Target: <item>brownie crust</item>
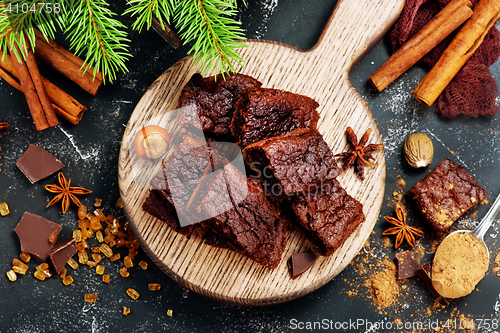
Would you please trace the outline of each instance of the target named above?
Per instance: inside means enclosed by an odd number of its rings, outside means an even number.
[[[308,193],[301,193],[295,196],[291,200],[291,207],[296,217],[296,221],[306,232],[307,237],[311,243],[312,250],[315,254],[323,256],[329,256],[333,254],[358,227],[361,223],[365,221],[365,217],[362,204],[347,193],[336,179],[333,179],[324,183],[322,187]]]
[[[241,92],[240,98],[236,103],[234,115],[231,125],[231,133],[236,139],[238,144],[243,148],[258,141],[272,137],[281,135],[298,128],[316,129],[317,123],[319,119],[319,114],[316,109],[320,105],[314,100],[306,96],[296,94],[286,91],[276,89],[264,88],[250,88]]]
[[[194,117],[199,116],[203,132],[226,136],[231,135],[229,127],[231,123],[236,102],[239,98],[241,91],[248,88],[262,86],[261,82],[247,75],[241,74],[234,74],[224,76],[220,75],[203,78],[199,73],[195,73],[182,90],[179,99],[179,108],[192,105],[196,107],[197,113],[182,113],[179,122],[183,127],[196,127],[197,121]]]
[[[272,269],[278,267],[286,244],[286,230],[285,223],[287,219],[280,209],[279,205],[266,196],[259,182],[252,179],[248,179],[232,166],[228,165],[212,182],[200,206],[206,215],[215,216],[209,220],[213,230],[229,243],[236,251],[263,266]],[[220,206],[227,203],[220,203],[221,200],[233,202],[232,208],[220,213]]]
[[[453,224],[458,219],[469,210],[475,207],[485,199],[487,195],[486,191],[479,186],[474,178],[461,166],[449,159],[445,159],[439,163],[435,169],[424,179],[419,181],[407,194],[410,199],[414,201],[419,211],[436,233],[440,234],[448,230]]]
[[[316,130],[302,129],[297,129],[282,136],[271,138],[257,142],[245,148],[243,152],[247,154],[247,161],[251,168],[259,174],[268,193],[281,199],[299,192],[308,192],[310,188],[314,188],[320,183],[329,181],[339,175],[340,171],[335,160],[335,157],[320,133]]]

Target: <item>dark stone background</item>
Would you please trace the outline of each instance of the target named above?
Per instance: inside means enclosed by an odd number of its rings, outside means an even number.
[[[392,192],[404,193],[441,160],[448,157],[463,165],[488,192],[490,204],[500,191],[498,143],[500,135],[500,121],[496,118],[480,118],[458,117],[452,120],[441,120],[433,109],[420,106],[411,96],[411,92],[428,69],[417,65],[380,94],[367,85],[367,77],[390,56],[385,41],[380,41],[351,72],[350,79],[371,108],[386,148],[387,178],[385,200],[372,236],[351,265],[327,285],[307,296],[285,304],[256,308],[245,308],[226,305],[202,298],[182,288],[168,278],[139,250],[138,259],[150,263],[147,271],[134,267],[129,278],[121,278],[118,273],[119,263],[105,265],[112,281],[108,286],[88,267],[69,272],[76,280],[71,286],[63,286],[59,278],[52,278],[42,282],[32,278],[35,264],[30,262],[30,274],[19,277],[16,283],[9,282],[4,274],[0,281],[0,332],[7,332],[249,332],[293,332],[294,322],[321,322],[321,329],[335,331],[335,324],[357,322],[358,327],[339,331],[370,332],[370,322],[385,326],[371,331],[397,331],[387,326],[401,321],[406,327],[439,322],[439,327],[446,332],[445,321],[450,319],[449,328],[463,328],[465,318],[475,321],[477,332],[498,332],[498,310],[500,306],[500,279],[492,270],[495,265],[492,260],[487,275],[470,296],[453,301],[449,307],[442,309],[433,305],[433,298],[416,277],[400,283],[400,294],[393,306],[378,309],[365,282],[384,267],[383,262],[394,258],[393,239],[383,239],[382,232],[387,226],[382,216],[393,214],[396,201]],[[73,184],[91,189],[93,193],[81,201],[91,207],[94,197],[103,198],[103,212],[124,218],[123,213],[114,207],[119,194],[117,180],[118,153],[123,132],[135,105],[152,82],[189,50],[188,46],[175,50],[152,31],[140,33],[130,32],[132,58],[128,63],[129,73],[119,75],[116,83],[102,87],[96,97],[91,97],[60,75],[41,65],[42,73],[90,108],[76,127],[62,121],[60,126],[36,133],[23,95],[0,79],[0,122],[10,122],[11,128],[1,133],[0,186],[0,201],[7,201],[11,210],[10,216],[0,217],[0,272],[6,273],[10,268],[12,259],[20,253],[19,241],[13,229],[26,210],[63,224],[60,240],[70,236],[76,225],[76,210],[73,206],[66,215],[61,215],[59,207],[45,208],[51,197],[43,185],[56,182],[56,174],[32,186],[15,165],[30,143],[41,145],[65,163],[64,174],[73,179]],[[332,0],[263,0],[249,2],[248,7],[241,8],[241,18],[248,38],[265,38],[304,48],[313,47],[337,1]],[[401,155],[402,144],[407,135],[419,131],[427,133],[434,142],[435,158],[429,169],[415,170],[407,165]],[[431,260],[438,240],[410,209],[409,222],[424,228],[425,236],[418,244],[420,262]],[[484,215],[489,206],[483,205],[462,219],[458,226],[470,228]],[[498,253],[496,242],[499,230],[496,226],[485,236],[493,259]],[[83,302],[85,292],[100,294],[96,304]],[[135,288],[141,295],[135,302],[124,293],[129,287]],[[157,292],[147,291],[147,283],[160,282],[163,288]],[[490,67],[497,81],[500,76],[499,62]],[[129,306],[132,311],[126,318],[121,313],[122,306]],[[406,187],[401,191],[395,183],[401,178],[406,181]],[[112,4],[113,9],[121,13],[125,4]],[[120,17],[127,26],[131,25],[130,17]],[[167,316],[167,309],[173,309],[173,317]]]

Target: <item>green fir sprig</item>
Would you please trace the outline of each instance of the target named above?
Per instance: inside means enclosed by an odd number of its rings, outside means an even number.
[[[0,2],[0,49],[5,55],[10,48],[17,58],[24,57],[27,45],[34,47],[35,41],[34,27],[40,30],[45,37],[54,38],[55,32],[59,29],[66,33],[69,40],[71,49],[85,60],[84,71],[94,66],[94,76],[98,70],[103,73],[104,81],[115,82],[118,71],[127,72],[126,62],[131,56],[129,49],[130,41],[127,37],[127,27],[117,19],[117,14],[113,12],[106,0],[8,0]],[[224,73],[234,71],[233,62],[243,65],[243,61],[237,52],[238,48],[245,46],[240,40],[245,37],[239,22],[234,18],[238,15],[237,0],[127,0],[128,7],[123,14],[136,17],[130,28],[140,32],[151,28],[153,17],[157,19],[161,26],[168,24],[174,26],[185,44],[192,44],[189,53],[193,53],[195,63],[201,62],[201,72],[206,73],[211,69]],[[57,6],[57,12],[53,9]]]
[[[70,11],[67,12],[65,32],[67,32],[71,42],[70,46],[74,50],[76,55],[79,56],[86,50],[85,63],[85,72],[90,66],[94,66],[94,76],[98,70],[103,73],[103,81],[109,80],[111,82],[116,79],[116,73],[119,69],[124,72],[128,71],[124,61],[131,57],[128,51],[128,44],[130,41],[127,37],[126,26],[122,23],[113,17],[117,15],[109,9],[108,4],[103,0],[76,0]]]
[[[216,72],[226,73],[234,70],[231,58],[242,66],[243,62],[236,49],[245,46],[245,44],[237,41],[244,38],[244,33],[239,24],[239,22],[235,22],[231,17],[236,16],[238,12],[235,1],[225,0],[195,0],[191,1],[182,1],[176,11],[176,27],[180,33],[180,37],[187,43],[194,41],[190,51],[193,55],[195,64],[203,60],[200,72],[205,73],[213,68]]]

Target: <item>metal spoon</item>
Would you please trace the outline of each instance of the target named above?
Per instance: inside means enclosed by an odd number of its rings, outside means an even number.
[[[473,230],[458,230],[451,233],[445,238],[447,238],[456,233],[470,233],[474,235],[485,247],[488,258],[489,258],[489,251],[487,246],[484,240],[484,236],[487,231],[490,227],[494,221],[496,216],[500,210],[500,193],[495,200],[495,201],[487,213],[483,218],[478,226]]]

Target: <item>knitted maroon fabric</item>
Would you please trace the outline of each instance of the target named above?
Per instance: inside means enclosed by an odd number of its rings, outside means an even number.
[[[500,32],[493,26],[486,36],[483,42],[473,55],[437,99],[436,104],[436,110],[441,117],[450,118],[463,114],[475,117],[482,115],[496,116],[499,104],[495,101],[498,94],[497,85],[488,68],[500,57]],[[393,53],[398,49],[444,7],[452,0],[406,0],[402,13],[388,34]],[[429,52],[421,61],[431,67],[435,64],[454,36],[451,35]],[[471,0],[474,7],[479,0]]]

